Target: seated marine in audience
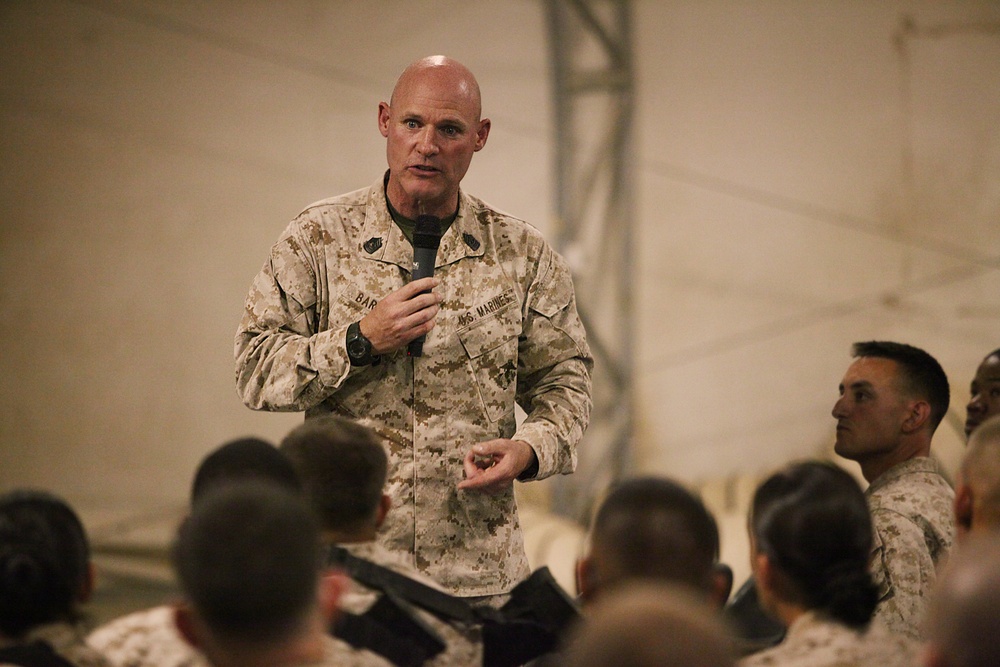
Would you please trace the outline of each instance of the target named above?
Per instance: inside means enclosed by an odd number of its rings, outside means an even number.
[[[94,580],[88,538],[79,517],[64,500],[45,492],[21,489],[0,495],[0,665],[45,666],[108,667],[112,664],[100,653],[86,644],[81,627],[80,607],[91,595]]]
[[[994,667],[1000,664],[1000,545],[1000,533],[981,532],[970,536],[958,546],[946,566],[932,594],[925,625],[926,644],[922,655],[924,667]]]
[[[974,430],[987,419],[993,416],[1000,415],[1000,348],[987,354],[978,367],[976,374],[970,386],[970,400],[966,407],[967,413],[967,419],[965,425],[965,434],[968,439]]]
[[[701,500],[680,485],[666,478],[643,477],[625,480],[613,488],[597,510],[590,533],[588,553],[577,562],[577,586],[582,601],[587,605],[601,594],[624,582],[640,578],[674,582],[688,585],[721,609],[728,596],[732,583],[731,570],[718,563],[719,536],[716,522]]]
[[[293,464],[303,485],[304,494],[322,528],[324,543],[343,549],[355,558],[386,567],[404,576],[440,591],[440,586],[422,574],[401,555],[392,553],[376,541],[376,535],[391,508],[391,499],[384,493],[389,459],[377,434],[367,427],[338,416],[325,415],[307,420],[286,435],[278,447]],[[425,664],[467,666],[482,663],[482,645],[478,627],[465,627],[442,620],[430,613],[416,611],[419,621],[427,624],[444,641],[445,649]],[[344,609],[359,614],[371,607],[378,597],[376,593],[354,581],[341,603]],[[388,664],[368,650],[346,651],[341,657],[343,664]]]
[[[1000,532],[1000,416],[993,416],[979,424],[972,433],[957,476],[954,507],[957,540],[964,540],[968,534],[991,531]]]
[[[202,652],[214,667],[291,667],[322,664],[327,655],[328,633],[346,577],[325,570],[318,523],[301,497],[271,482],[235,482],[217,488],[195,503],[190,516],[181,527],[170,554],[184,598],[175,609],[175,623],[183,637]]]
[[[879,594],[867,565],[873,536],[870,516],[863,492],[849,473],[829,463],[807,462],[792,465],[767,478],[757,489],[753,497],[749,519],[752,569],[762,607],[788,628],[782,643],[741,659],[741,667],[783,666],[788,667],[845,667],[875,665],[882,667],[912,666],[917,644],[905,637],[891,633],[873,616]]]
[[[949,383],[939,363],[925,351],[906,344],[876,341],[853,344],[852,353],[856,358],[843,376],[832,414],[837,421],[835,450],[838,455],[858,463],[869,486],[865,492],[875,532],[870,564],[879,594],[876,614],[890,630],[920,640],[920,626],[928,596],[936,578],[937,569],[946,559],[954,537],[953,505],[954,493],[936,460],[931,457],[931,443],[934,432],[949,408]]]
[[[174,622],[174,608],[166,604],[118,618],[94,630],[87,638],[88,643],[103,652],[119,667],[202,667],[207,664],[203,656],[180,637]],[[291,463],[274,445],[256,438],[241,438],[221,445],[203,458],[195,473],[190,494],[192,506],[212,490],[236,481],[259,480],[268,481],[298,493],[302,487]]]
[[[585,617],[568,636],[567,645],[557,660],[545,663],[568,667],[733,667],[734,651],[729,633],[720,619],[715,605],[707,601],[702,593],[689,587],[664,580],[635,580],[624,582],[605,592],[589,606]]]

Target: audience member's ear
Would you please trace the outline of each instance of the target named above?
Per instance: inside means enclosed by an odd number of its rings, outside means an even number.
[[[384,522],[386,517],[390,510],[392,505],[391,497],[387,494],[382,494],[376,514],[376,528],[380,528]]]
[[[320,579],[318,587],[318,594],[319,606],[327,628],[336,620],[340,598],[349,585],[349,577],[338,570],[327,570]]]
[[[753,573],[756,586],[758,590],[758,597],[763,600],[765,592],[771,590],[774,585],[774,572],[772,563],[766,554],[757,552],[752,555],[753,561]]]
[[[953,504],[954,518],[957,531],[959,535],[967,534],[971,529],[973,518],[973,501],[971,489],[965,483],[959,483],[955,491],[955,496]]]
[[[596,594],[597,590],[597,586],[595,569],[593,561],[590,556],[578,558],[575,567],[575,574],[577,593],[582,602],[588,602],[592,600]]]
[[[193,609],[183,601],[175,605],[173,612],[173,616],[174,624],[182,638],[194,648],[200,648],[200,642],[196,628],[196,623]]]
[[[78,594],[78,602],[85,603],[89,601],[95,589],[96,581],[96,568],[93,562],[88,562],[88,566]]]
[[[931,644],[924,644],[922,649],[920,665],[924,667],[948,667],[948,662],[937,648]]]
[[[902,425],[902,429],[904,433],[909,434],[918,431],[928,423],[931,410],[930,405],[927,401],[917,400],[910,403],[908,414]]]
[[[732,591],[734,580],[733,570],[725,563],[718,562],[713,565],[711,576],[712,578],[711,584],[710,601],[717,605],[719,609],[723,608],[727,602]]]

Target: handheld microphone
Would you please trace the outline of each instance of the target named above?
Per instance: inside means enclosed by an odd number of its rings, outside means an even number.
[[[433,276],[437,252],[442,234],[440,220],[433,216],[420,214],[417,218],[413,237],[414,257],[412,271],[412,280]],[[408,343],[407,356],[416,357],[422,356],[422,349],[425,338],[423,335]]]

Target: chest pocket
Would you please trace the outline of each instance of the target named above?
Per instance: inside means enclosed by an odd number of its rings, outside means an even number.
[[[519,310],[514,303],[504,309],[480,320],[457,334],[468,358],[471,371],[474,375],[484,408],[490,420],[495,422],[505,415],[513,411],[516,388],[518,352],[518,337],[521,327]]]

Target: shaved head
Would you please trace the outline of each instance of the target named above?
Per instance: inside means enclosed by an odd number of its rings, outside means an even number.
[[[982,423],[972,434],[960,470],[960,486],[968,487],[971,498],[971,515],[969,523],[973,530],[984,528],[1000,530],[1000,416],[995,416]]]
[[[466,66],[451,58],[441,55],[434,55],[422,58],[410,64],[403,72],[398,79],[390,99],[390,105],[394,105],[404,91],[408,92],[414,83],[428,77],[435,78],[449,85],[453,90],[455,95],[468,101],[474,110],[474,115],[476,122],[480,119],[482,111],[481,93],[478,82],[473,74]]]
[[[995,641],[1000,631],[1000,534],[985,533],[973,537],[958,548],[951,558],[938,582],[929,606],[925,626],[928,640],[923,663],[929,667],[975,667],[1000,664],[1000,642]]]
[[[658,667],[665,664],[680,667],[730,667],[735,664],[733,646],[729,635],[719,618],[705,600],[693,594],[689,589],[660,581],[650,580],[627,582],[597,602],[569,636],[565,653],[560,664],[576,667]]]
[[[423,58],[409,65],[399,77],[389,102],[379,103],[378,121],[379,131],[387,140],[387,162],[390,170],[385,194],[392,207],[405,217],[414,220],[420,215],[430,215],[443,219],[457,213],[460,185],[469,167],[474,153],[482,149],[486,143],[491,125],[489,119],[481,118],[482,105],[479,85],[470,70],[453,59],[438,55]]]

